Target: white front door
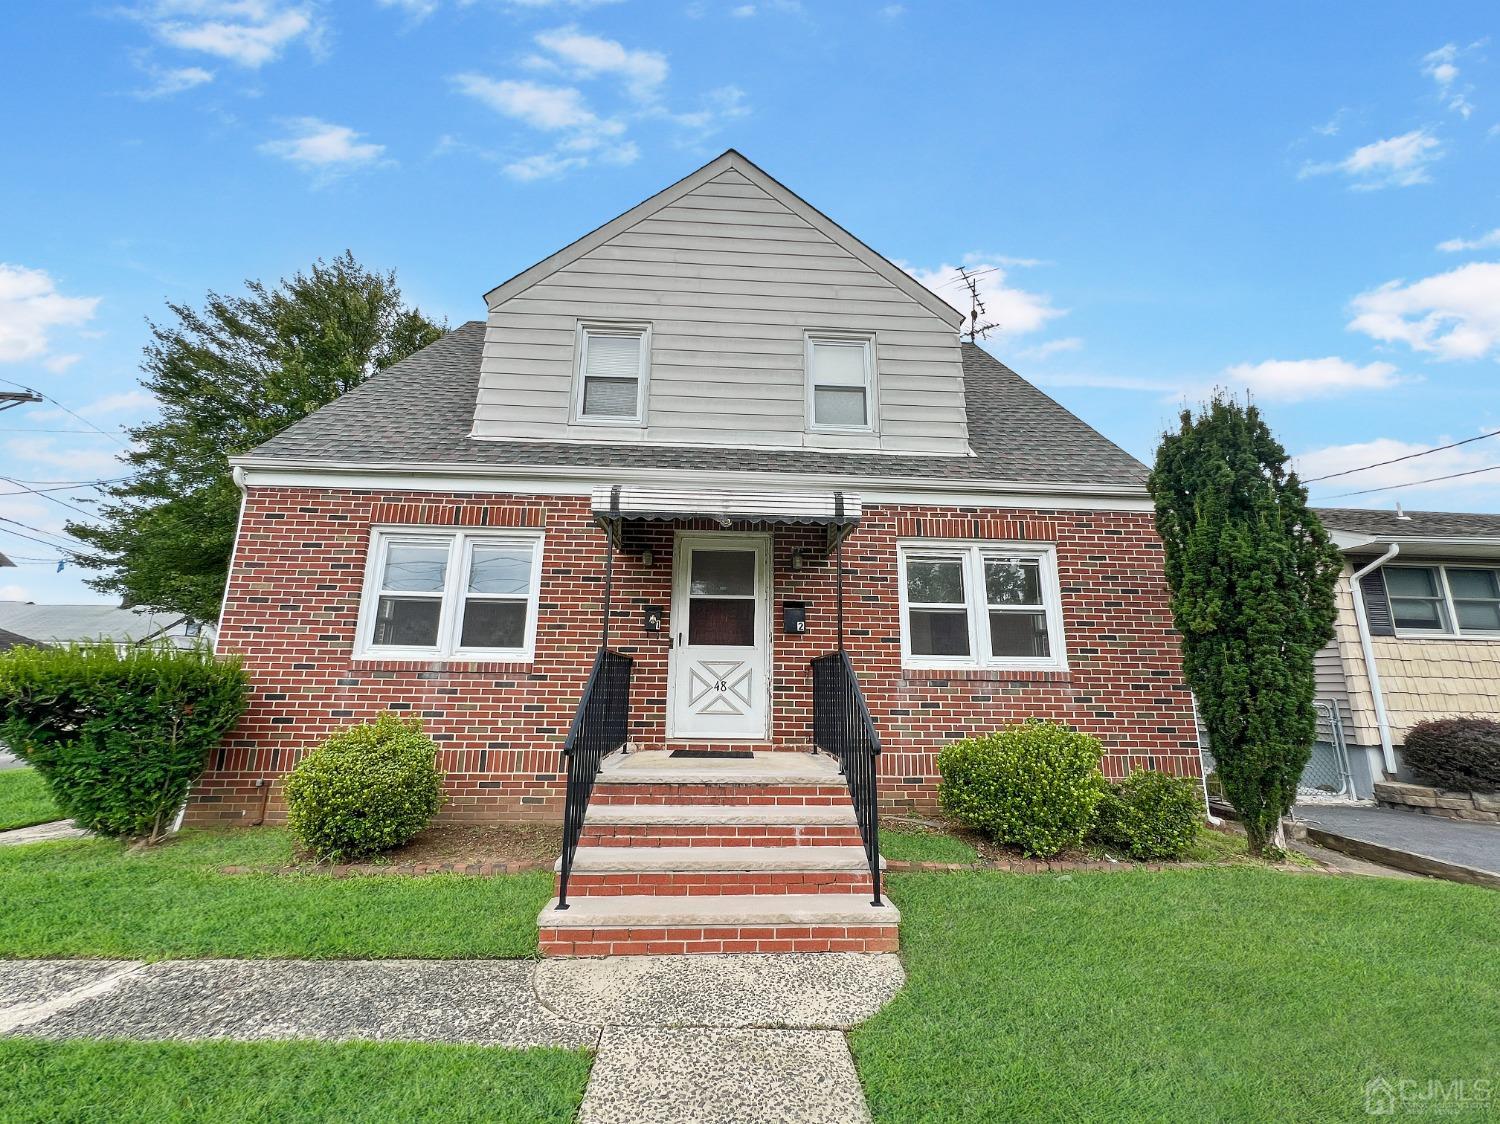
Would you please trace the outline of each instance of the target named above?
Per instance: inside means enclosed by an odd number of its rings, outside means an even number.
[[[770,628],[770,537],[750,533],[679,534],[674,552],[674,571],[668,736],[680,739],[731,739],[764,740],[768,737]]]

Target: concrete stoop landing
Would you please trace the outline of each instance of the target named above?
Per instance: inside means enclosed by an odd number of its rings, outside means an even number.
[[[750,759],[672,759],[667,751],[646,751],[607,758],[595,787],[570,876],[567,909],[558,909],[556,897],[538,917],[540,948],[544,956],[665,955],[695,953],[894,952],[900,913],[889,901],[872,905],[870,879],[847,786],[831,758],[798,753],[758,752]]]

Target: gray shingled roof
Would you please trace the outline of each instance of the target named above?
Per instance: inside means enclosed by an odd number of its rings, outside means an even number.
[[[0,628],[36,642],[62,643],[100,639],[121,643],[136,642],[153,638],[176,625],[184,618],[179,614],[158,614],[142,608],[127,608],[106,604],[42,604],[19,601],[0,601]]]
[[[802,450],[779,451],[471,439],[470,434],[477,393],[485,324],[474,320],[345,394],[237,461],[343,462],[374,465],[557,466],[635,467],[690,471],[734,469],[744,471],[1041,483],[1143,486],[1148,471],[1139,462],[976,345],[963,345],[969,439],[975,457],[876,456]]]
[[[1390,538],[1461,537],[1469,536],[1487,538],[1500,537],[1500,514],[1413,511],[1404,513],[1410,518],[1400,520],[1394,511],[1341,508],[1316,508],[1317,513],[1327,529]]]

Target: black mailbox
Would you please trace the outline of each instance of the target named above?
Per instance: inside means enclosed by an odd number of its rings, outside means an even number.
[[[649,632],[661,632],[663,621],[663,612],[661,606],[655,605],[646,605],[644,609],[643,628]]]
[[[783,605],[783,631],[790,634],[804,634],[807,630],[807,606],[805,602],[799,601],[785,601]]]

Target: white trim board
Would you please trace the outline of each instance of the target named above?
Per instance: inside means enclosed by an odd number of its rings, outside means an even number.
[[[501,495],[592,495],[594,488],[616,484],[672,484],[681,482],[686,470],[649,468],[429,465],[390,466],[259,461],[234,465],[235,480],[244,487],[301,487],[387,491],[471,492]],[[949,480],[825,474],[731,472],[714,473],[692,472],[695,487],[731,490],[844,490],[857,491],[866,505],[893,503],[985,508],[1118,511],[1149,513],[1154,507],[1144,488],[1103,485]]]

